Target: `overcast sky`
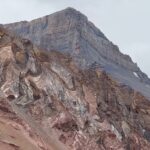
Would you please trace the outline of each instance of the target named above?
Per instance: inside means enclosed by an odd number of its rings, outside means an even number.
[[[83,13],[88,16],[89,20],[93,22],[108,38],[110,40],[115,44],[117,44],[122,52],[130,55],[135,63],[137,62],[141,69],[145,72],[150,76],[150,0],[0,0],[0,23],[7,23],[19,21],[24,20],[31,20],[42,16],[47,15],[70,6],[75,8]]]

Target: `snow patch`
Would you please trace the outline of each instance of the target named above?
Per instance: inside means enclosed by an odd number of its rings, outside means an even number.
[[[135,72],[133,72],[134,76],[138,78],[139,78],[138,74]]]

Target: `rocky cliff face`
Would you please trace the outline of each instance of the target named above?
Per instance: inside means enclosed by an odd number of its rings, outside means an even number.
[[[4,26],[9,30],[13,31],[18,35],[22,37],[30,40],[39,47],[48,51],[54,50],[57,51],[70,54],[78,66],[83,69],[98,66],[104,69],[108,73],[115,79],[116,79],[120,82],[124,83],[141,92],[146,96],[150,97],[149,90],[150,92],[150,79],[148,79],[147,75],[143,73],[135,63],[133,63],[130,57],[121,53],[116,45],[109,41],[101,31],[95,27],[92,23],[88,21],[87,17],[79,12],[72,8],[68,8],[64,10],[45,17],[34,20],[30,22],[22,22],[10,24]]]
[[[19,149],[44,150],[80,150],[78,149],[87,150],[143,150],[149,150],[150,144],[150,101],[140,93],[125,85],[121,84],[113,79],[108,73],[98,66],[84,69],[79,68],[71,55],[65,54],[55,51],[48,52],[46,51],[40,50],[32,44],[29,40],[23,39],[19,39],[13,36],[2,28],[0,28],[0,112],[0,131],[1,135],[0,142],[2,149],[19,150]]]
[[[29,22],[23,22],[4,26],[5,28],[17,32],[17,37],[5,29],[0,26],[0,145],[2,150],[27,150],[92,150],[149,150],[150,144],[150,115],[149,80],[132,61],[129,57],[120,53],[117,47],[112,44],[92,23],[88,22],[86,17],[74,10],[69,8],[69,9],[62,11],[46,17]],[[19,38],[18,35],[31,39],[39,47],[33,45],[30,40]],[[43,48],[43,50],[37,47]]]

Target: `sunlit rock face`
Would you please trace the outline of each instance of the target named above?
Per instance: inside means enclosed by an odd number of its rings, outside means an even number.
[[[80,68],[71,55],[61,53],[57,51],[51,51],[49,52],[39,49],[28,40],[15,37],[8,32],[1,28],[0,29],[1,36],[0,43],[0,134],[1,132],[0,144],[3,150],[14,150],[18,149],[29,150],[91,150],[131,150],[135,149],[144,150],[149,150],[150,144],[150,100],[140,93],[126,85],[121,83],[116,80],[101,67],[96,65],[89,68]]]

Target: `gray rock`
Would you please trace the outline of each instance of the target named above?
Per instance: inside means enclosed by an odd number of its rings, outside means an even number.
[[[14,32],[21,37],[29,39],[35,44],[41,48],[49,51],[54,50],[59,51],[65,53],[69,53],[75,61],[77,65],[83,69],[88,68],[95,63],[99,66],[103,67],[105,71],[120,82],[128,85],[140,92],[142,92],[145,96],[150,97],[149,90],[150,92],[150,87],[145,84],[150,84],[150,80],[145,73],[140,70],[136,63],[134,63],[128,55],[125,55],[120,52],[118,47],[108,40],[102,32],[89,21],[87,17],[82,14],[78,11],[72,8],[68,8],[62,11],[37,19],[30,22],[25,21],[4,25],[4,27]],[[136,77],[134,74],[135,72],[137,75]]]

